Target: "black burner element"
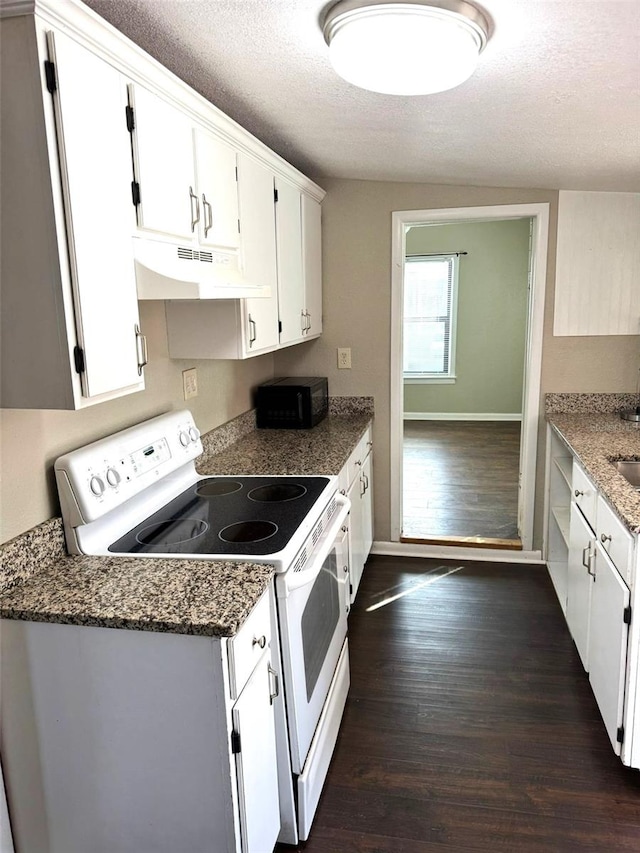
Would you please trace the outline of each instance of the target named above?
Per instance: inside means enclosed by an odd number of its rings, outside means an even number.
[[[248,494],[248,498],[257,502],[281,502],[294,500],[303,496],[308,491],[305,487],[296,483],[272,483],[252,489]]]
[[[256,521],[245,521],[232,524],[222,529],[218,535],[223,541],[233,543],[249,543],[262,541],[271,537],[277,532],[278,528],[276,524],[268,521],[254,520]]]
[[[242,484],[232,480],[221,479],[221,480],[212,479],[202,481],[196,486],[195,493],[203,497],[209,497],[222,496],[234,493],[242,489]]]
[[[170,546],[190,541],[199,537],[208,531],[209,525],[204,521],[193,518],[185,518],[183,519],[170,519],[150,524],[142,528],[136,535],[136,541],[142,545],[163,549]]]
[[[328,483],[327,477],[298,476],[294,477],[261,476],[248,477],[234,476],[203,477],[189,486],[160,509],[108,546],[111,553],[131,553],[201,555],[231,555],[235,557],[264,557],[281,552],[312,509]]]

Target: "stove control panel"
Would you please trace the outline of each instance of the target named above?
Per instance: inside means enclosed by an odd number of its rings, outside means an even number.
[[[194,461],[202,452],[200,434],[188,410],[159,416],[60,457],[54,465],[64,521],[74,527],[100,518],[184,466],[193,467]]]

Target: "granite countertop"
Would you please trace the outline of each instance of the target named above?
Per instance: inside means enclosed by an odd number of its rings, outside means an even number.
[[[612,461],[623,459],[640,459],[640,425],[621,420],[619,413],[547,413],[548,422],[565,442],[596,486],[607,499],[619,517],[632,533],[640,533],[640,495],[613,466]]]
[[[197,471],[204,475],[231,475],[241,473],[248,475],[338,475],[372,419],[371,413],[362,413],[331,415],[311,430],[256,429],[246,433],[238,441],[221,450],[208,450],[205,441],[205,452],[197,462]]]
[[[273,566],[255,564],[200,560],[73,556],[56,557],[0,596],[0,616],[10,619],[207,636],[234,636],[267,587],[274,573]]]
[[[52,518],[0,547],[0,616],[9,619],[222,637],[234,636],[275,575],[273,566],[246,562],[95,556],[70,556],[66,553],[61,518]],[[255,413],[246,413],[203,436],[204,453],[196,465],[200,474],[262,474],[337,475],[373,418],[372,398],[333,398],[330,416],[312,430],[255,430]]]

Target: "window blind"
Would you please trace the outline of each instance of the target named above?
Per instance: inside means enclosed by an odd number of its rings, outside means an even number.
[[[457,259],[455,255],[408,256],[405,261],[404,295],[404,373],[406,377],[417,376],[446,377],[453,374],[452,358],[454,334],[454,305]]]

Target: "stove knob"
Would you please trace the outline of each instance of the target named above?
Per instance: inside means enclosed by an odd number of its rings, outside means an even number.
[[[200,433],[198,429],[192,426],[189,430],[189,434],[191,441],[195,443],[199,438],[200,437]]]
[[[182,446],[186,448],[189,443],[189,436],[187,432],[183,430],[179,433],[179,440]]]
[[[119,474],[115,469],[111,467],[107,470],[106,475],[106,479],[110,486],[115,487],[120,483],[121,478]]]
[[[101,496],[105,490],[105,486],[104,482],[100,477],[96,476],[92,476],[89,483],[92,493],[96,496]]]

